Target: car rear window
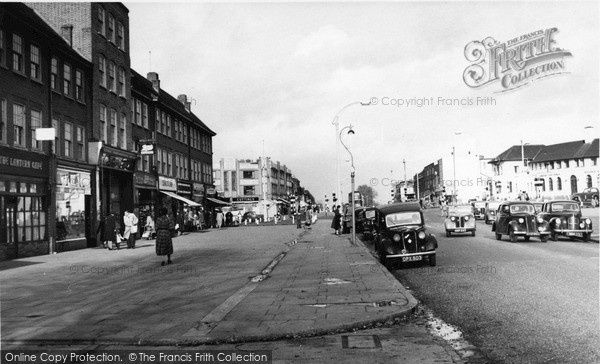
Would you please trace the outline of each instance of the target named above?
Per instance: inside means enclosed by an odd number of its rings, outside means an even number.
[[[570,203],[564,202],[566,203],[553,203],[551,206],[551,211],[554,212],[576,212],[580,211],[579,205],[575,203]]]
[[[520,204],[516,205],[511,205],[510,208],[510,212],[513,213],[527,213],[534,214],[535,210],[534,206],[530,205],[522,204],[523,205]]]
[[[419,212],[401,212],[387,215],[385,219],[387,227],[392,227],[397,226],[408,225],[421,224],[421,216]]]

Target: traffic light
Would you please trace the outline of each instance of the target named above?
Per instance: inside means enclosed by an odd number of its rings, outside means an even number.
[[[336,194],[337,193],[332,193],[332,201],[335,202],[337,201]]]

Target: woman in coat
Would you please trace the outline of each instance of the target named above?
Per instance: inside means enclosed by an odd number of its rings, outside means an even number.
[[[103,228],[103,241],[106,242],[106,247],[110,250],[116,249],[114,247],[118,250],[120,248],[116,238],[116,219],[115,215],[111,211],[105,218]]]
[[[336,206],[334,209],[334,215],[332,221],[331,226],[335,231],[335,235],[340,235],[341,224],[341,220],[342,216],[340,210],[340,206]]]
[[[171,264],[172,262],[170,257],[173,253],[173,246],[171,234],[171,229],[173,228],[173,224],[172,220],[168,217],[168,210],[165,208],[161,208],[159,211],[159,216],[156,220],[155,226],[156,232],[156,254],[162,257],[162,261],[161,266],[165,266],[165,256],[167,256],[167,260],[166,264]]]

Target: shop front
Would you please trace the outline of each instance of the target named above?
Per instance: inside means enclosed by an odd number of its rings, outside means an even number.
[[[134,207],[134,179],[135,157],[129,157],[103,152],[101,156],[101,167],[100,171],[101,175],[100,182],[101,205],[103,216],[110,212],[114,213],[117,218],[117,229],[122,228],[122,219],[125,209]]]
[[[156,176],[146,173],[136,172],[134,178],[135,188],[137,192],[136,206],[138,207],[140,221],[145,222],[149,215],[155,221],[157,211],[155,206],[158,198],[157,193],[157,180]]]
[[[60,252],[87,248],[89,246],[88,242],[94,235],[91,224],[95,215],[92,214],[92,207],[93,201],[92,196],[91,173],[87,171],[58,166],[57,170],[56,191],[56,251]]]
[[[49,200],[49,159],[46,155],[8,148],[0,147],[0,261],[25,257],[48,254],[50,251],[48,231],[48,215],[50,211]]]

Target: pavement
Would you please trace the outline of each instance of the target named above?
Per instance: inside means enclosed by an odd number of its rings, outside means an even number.
[[[136,249],[107,250],[96,248],[0,262],[1,304],[1,349],[31,348],[41,345],[176,346],[228,343],[242,343],[322,335],[365,328],[377,323],[389,323],[415,311],[417,300],[376,260],[359,240],[353,246],[348,235],[336,236],[329,227],[330,219],[317,221],[312,229],[298,229],[291,225],[257,227],[243,226],[188,234],[174,238],[173,264],[162,266],[154,251],[154,241],[138,240]]]

